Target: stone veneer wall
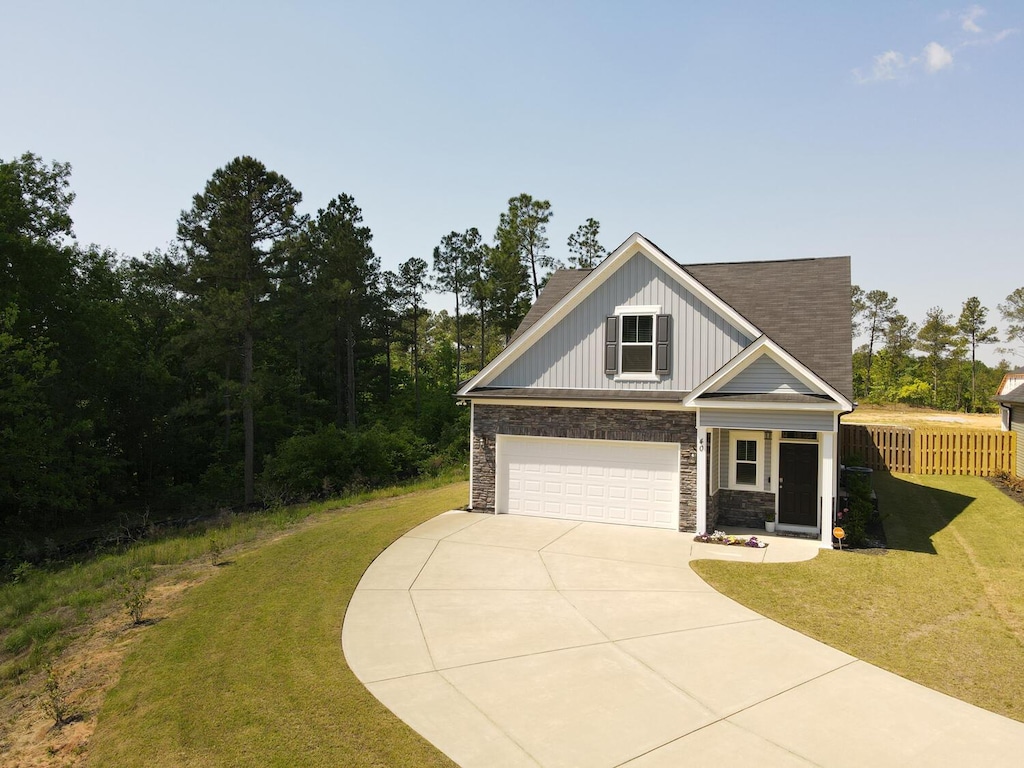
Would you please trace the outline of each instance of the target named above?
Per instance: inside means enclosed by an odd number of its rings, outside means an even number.
[[[718,507],[721,489],[709,497],[706,507],[706,532],[711,533],[716,529],[718,523],[719,511]]]
[[[493,511],[495,502],[495,450],[497,434],[510,435],[677,443],[681,444],[680,479],[680,531],[694,531],[696,524],[696,440],[695,412],[655,411],[637,409],[509,406],[474,404],[471,455],[473,476],[472,505],[476,511]]]
[[[768,492],[731,490],[722,488],[717,495],[717,524],[727,526],[734,526],[763,528],[765,519],[765,512],[774,512],[775,506],[775,494]]]

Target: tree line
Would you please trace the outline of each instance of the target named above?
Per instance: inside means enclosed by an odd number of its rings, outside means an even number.
[[[865,291],[855,284],[852,288],[853,336],[867,339],[853,352],[854,397],[863,402],[900,402],[948,410],[977,412],[994,410],[993,394],[1010,365],[1004,360],[992,368],[976,358],[979,348],[1002,341],[1009,345],[1024,344],[1024,286],[1014,290],[996,307],[1009,327],[1001,340],[996,326],[989,324],[989,311],[976,296],[967,298],[956,315],[936,306],[930,308],[919,325],[898,310],[898,299],[882,289]],[[1016,353],[1014,346],[996,348],[1001,353]]]
[[[30,153],[0,164],[0,432],[4,447],[0,470],[0,517],[5,525],[2,544],[7,553],[44,533],[58,546],[60,536],[147,511],[159,517],[317,497],[465,466],[468,453],[468,410],[456,405],[453,390],[502,349],[556,265],[547,237],[551,203],[522,194],[510,199],[488,244],[476,227],[448,233],[425,259],[414,255],[394,270],[383,269],[355,198],[342,192],[311,216],[300,213],[302,194],[283,176],[250,157],[238,157],[215,172],[177,220],[177,239],[167,247],[131,259],[97,246],[83,247],[73,237],[70,164],[43,160]],[[605,256],[597,220],[588,219],[567,242],[570,265],[589,268]],[[424,303],[430,290],[452,295],[455,313],[431,311]]]

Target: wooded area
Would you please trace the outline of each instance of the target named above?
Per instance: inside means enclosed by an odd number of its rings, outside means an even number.
[[[858,401],[868,403],[905,403],[955,411],[983,412],[996,410],[996,405],[992,398],[1003,376],[1012,367],[1004,359],[994,368],[977,359],[978,348],[1002,342],[1009,346],[996,348],[1002,354],[1017,354],[1022,351],[1013,344],[1024,345],[1024,286],[1013,290],[997,308],[1008,325],[1004,339],[1000,339],[997,327],[989,325],[988,312],[977,297],[968,297],[956,316],[937,306],[930,308],[920,326],[899,311],[897,298],[882,289],[865,291],[855,285],[852,290],[853,335],[867,340],[853,352],[854,395]]]
[[[354,197],[341,193],[310,217],[298,212],[303,196],[287,179],[251,157],[239,157],[217,170],[177,220],[177,240],[165,249],[133,258],[76,242],[72,225],[71,165],[28,155],[0,163],[0,491],[0,559],[9,564],[59,555],[65,542],[88,538],[112,522],[126,529],[143,521],[314,498],[466,466],[470,415],[451,394],[501,350],[558,262],[546,235],[552,204],[523,193],[511,198],[488,244],[476,227],[443,235],[428,261],[414,254],[394,271],[383,269]],[[869,339],[853,356],[858,398],[927,404],[950,409],[983,409],[1003,370],[974,361],[977,348],[996,339],[979,301],[968,299],[957,322],[936,307],[919,328],[896,310],[896,300],[883,291],[853,290],[853,321]],[[606,256],[597,220],[590,218],[568,238],[568,265],[590,268]],[[1010,322],[1010,340],[1024,341],[1024,291],[1021,287],[999,308]],[[423,301],[430,290],[451,296],[455,313],[430,311]]]
[[[71,165],[28,155],[0,163],[0,433],[4,441],[0,471],[0,557],[9,563],[55,556],[67,541],[90,537],[114,522],[123,527],[226,507],[236,508],[303,500],[466,466],[470,415],[452,396],[459,380],[473,374],[505,345],[554,265],[546,235],[551,203],[518,194],[500,215],[492,246],[474,228],[442,237],[429,262],[415,255],[394,271],[383,270],[354,197],[341,193],[310,217],[298,213],[302,195],[287,179],[251,157],[239,157],[217,170],[177,221],[178,239],[166,249],[134,258],[77,243],[72,229]],[[575,264],[589,266],[603,258],[598,223],[590,218],[567,243]],[[426,309],[423,298],[431,289],[453,295],[455,315]]]

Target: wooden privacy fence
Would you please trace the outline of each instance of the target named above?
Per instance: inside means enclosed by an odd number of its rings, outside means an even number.
[[[923,429],[874,425],[842,424],[840,433],[841,459],[855,455],[860,457],[871,469],[924,474],[959,474],[983,476],[993,476],[1002,471],[1013,472],[1016,448],[1016,435],[1012,432],[966,429]]]

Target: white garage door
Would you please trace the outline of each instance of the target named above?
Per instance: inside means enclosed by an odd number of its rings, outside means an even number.
[[[679,448],[678,444],[506,436],[497,436],[497,512],[672,529],[678,528],[679,486]]]

